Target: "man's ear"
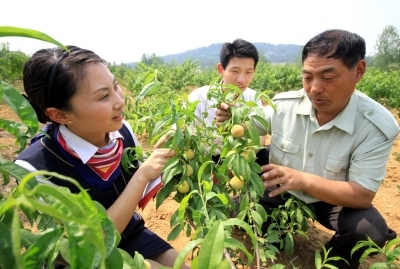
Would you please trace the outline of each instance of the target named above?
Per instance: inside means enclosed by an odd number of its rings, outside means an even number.
[[[51,120],[60,124],[67,124],[69,120],[69,119],[67,116],[66,112],[65,112],[53,107],[51,107],[46,109],[46,112],[48,116]]]
[[[222,76],[223,76],[224,69],[221,63],[218,63],[217,68],[218,73]]]
[[[366,62],[363,58],[362,60],[360,60],[357,64],[355,68],[356,70],[356,82],[359,82],[362,78],[365,73],[366,69]]]

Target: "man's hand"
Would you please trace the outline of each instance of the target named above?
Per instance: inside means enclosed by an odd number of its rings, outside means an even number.
[[[303,172],[286,167],[272,164],[261,166],[263,173],[261,177],[264,182],[265,188],[276,186],[278,187],[269,193],[269,197],[274,197],[286,191],[292,191],[297,190],[303,191],[316,198],[329,204],[353,208],[364,209],[369,207],[372,201],[375,196],[375,192],[368,190],[358,183],[354,182],[346,182],[326,179],[317,175]]]
[[[262,166],[262,171],[264,172],[261,177],[264,182],[265,189],[274,186],[279,186],[278,188],[270,192],[269,194],[270,198],[289,190],[303,190],[304,186],[303,175],[302,173],[296,170],[289,168],[281,166],[269,164]]]
[[[216,124],[218,127],[223,123],[231,118],[230,111],[230,107],[229,105],[225,103],[221,103],[218,107],[216,114]]]

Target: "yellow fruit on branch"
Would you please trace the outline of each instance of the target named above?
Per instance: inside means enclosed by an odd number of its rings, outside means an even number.
[[[189,177],[193,174],[193,168],[189,165],[187,164],[186,176]]]
[[[184,153],[186,156],[188,160],[192,160],[195,156],[195,154],[193,150],[192,149],[188,149],[184,151]]]
[[[183,182],[179,185],[178,186],[177,188],[178,192],[183,193],[183,194],[189,192],[190,188],[190,184],[189,186],[188,182],[185,181]]]
[[[240,138],[244,136],[244,128],[240,125],[237,124],[232,126],[231,131],[232,136],[236,138]]]
[[[239,190],[243,188],[244,184],[244,180],[242,176],[241,175],[239,179],[237,176],[235,176],[231,178],[230,183],[231,187],[232,187],[237,190]]]
[[[145,260],[144,261],[144,268],[147,269],[151,269],[151,265],[149,261]]]

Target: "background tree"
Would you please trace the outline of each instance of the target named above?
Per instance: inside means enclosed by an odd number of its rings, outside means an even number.
[[[374,65],[382,69],[400,69],[400,36],[397,28],[392,25],[387,25],[384,29],[381,35],[379,35],[375,47],[375,52],[376,50],[375,56]]]
[[[0,77],[6,82],[11,84],[17,80],[21,80],[22,78],[23,67],[25,63],[29,57],[22,52],[18,51],[9,51],[9,43],[0,43]]]
[[[162,57],[158,56],[154,53],[150,54],[146,54],[144,53],[141,58],[141,62],[144,63],[149,66],[158,66],[164,64],[164,59],[163,61]]]

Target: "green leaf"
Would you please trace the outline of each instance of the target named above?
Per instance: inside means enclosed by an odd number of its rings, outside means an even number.
[[[205,237],[200,249],[199,254],[199,259],[201,262],[199,265],[199,269],[212,269],[217,268],[220,263],[222,259],[224,248],[224,241],[225,237],[222,223],[219,220],[215,222],[214,221],[213,225]]]
[[[264,191],[265,191],[265,187],[264,186],[263,181],[260,176],[256,173],[252,171],[251,174],[251,179],[250,177],[251,184],[254,188],[257,194],[262,195],[263,195]]]
[[[246,222],[240,219],[236,218],[232,218],[225,221],[223,221],[223,225],[226,226],[237,226],[245,230],[248,235],[251,239],[253,245],[256,246],[257,242],[256,236],[255,235],[250,225]]]
[[[0,84],[0,102],[2,102],[3,94],[3,87],[1,82]],[[0,76],[0,81],[2,81],[1,77]]]
[[[87,213],[84,209],[81,203],[80,199],[76,199],[78,195],[71,194],[70,192],[64,191],[57,186],[50,185],[44,184],[38,184],[33,190],[33,192],[38,193],[42,195],[47,195],[53,197],[59,201],[67,208],[69,213],[76,218],[85,219]],[[37,199],[35,198],[29,200],[33,201],[31,200]],[[34,202],[37,203],[37,201]]]
[[[316,251],[315,254],[315,259],[314,257],[315,265],[316,269],[321,269],[321,264],[322,264],[320,252],[318,251]]]
[[[298,223],[301,223],[302,222],[304,217],[303,216],[301,210],[298,208],[296,208],[296,219]]]
[[[252,115],[251,117],[253,121],[255,121],[262,126],[264,130],[269,130],[269,125],[267,121],[262,117],[257,115]]]
[[[285,252],[289,254],[293,254],[294,250],[294,244],[293,235],[291,233],[287,233],[285,237],[285,244],[284,248]]]
[[[285,269],[286,267],[286,266],[281,264],[277,264],[273,266],[268,269]]]
[[[181,225],[176,225],[171,231],[168,235],[167,238],[168,241],[171,241],[177,238],[180,234],[182,230],[183,229]]]
[[[16,153],[20,153],[27,145],[29,136],[24,132],[23,133],[23,129],[27,129],[26,125],[24,124],[8,120],[0,119],[0,128],[3,129],[9,133],[16,137],[16,143],[18,143],[20,147]]]
[[[251,215],[253,219],[259,227],[260,226],[263,224],[263,221],[261,217],[258,213],[257,211],[251,210]]]
[[[332,269],[341,269],[333,265],[328,264],[324,264],[324,267]]]
[[[184,218],[187,205],[189,200],[193,193],[198,193],[198,191],[197,190],[193,190],[182,199],[178,209],[179,218],[179,222],[182,228],[184,227]]]
[[[251,172],[250,167],[245,158],[245,157],[244,157],[240,155],[236,156],[233,157],[237,157],[233,159],[232,166],[232,167],[234,175],[239,176],[239,175],[243,177],[246,182],[249,182],[249,180],[251,176]]]
[[[24,37],[36,39],[51,43],[56,45],[62,48],[67,51],[69,51],[69,49],[51,37],[41,32],[34,30],[29,29],[10,26],[0,26],[0,37],[13,36],[20,37]]]
[[[136,269],[141,269],[145,267],[143,267],[144,261],[144,259],[142,255],[136,251],[135,251],[133,260],[134,266],[133,268]]]
[[[123,266],[123,259],[121,254],[118,250],[117,248],[114,248],[106,259],[105,261],[106,265],[106,267],[110,269],[117,268],[122,268]]]
[[[239,210],[242,211],[248,208],[250,203],[249,200],[249,193],[245,193],[241,198]]]
[[[155,75],[155,74],[154,70],[150,69],[145,75],[143,78],[144,80],[143,79],[143,84],[145,85],[149,83],[150,83],[150,81],[154,79]]]
[[[235,249],[239,249],[243,251],[246,255],[249,262],[250,260],[250,263],[253,259],[253,255],[250,254],[246,248],[243,243],[233,238],[227,237],[229,238],[225,238],[224,245],[225,248]]]
[[[35,209],[33,209],[29,207],[25,206],[22,203],[20,206],[20,209],[24,214],[28,220],[29,223],[32,228],[33,224],[35,217]]]
[[[209,166],[211,166],[215,164],[213,161],[207,161],[203,163],[200,167],[198,171],[197,178],[199,183],[200,181],[201,183],[203,172],[204,174],[205,169]]]
[[[390,250],[394,244],[395,245],[400,244],[400,238],[396,238],[394,239],[393,239],[388,242],[387,243],[385,247],[385,250]]]
[[[364,262],[365,259],[372,253],[376,252],[376,249],[372,248],[368,248],[370,249],[366,249],[363,253],[359,260],[360,260],[361,263]]]
[[[21,246],[20,231],[21,225],[18,214],[13,214],[13,216],[11,228],[11,234],[12,248],[12,252],[15,259],[15,266],[18,268],[24,268],[22,267],[23,261],[21,255]],[[18,212],[19,210],[18,206],[15,206],[15,212]]]
[[[156,197],[156,209],[158,209],[165,200],[166,199],[169,197],[174,189],[174,182],[168,182],[167,184],[163,186],[157,194]]]
[[[261,217],[262,218],[262,222],[263,222],[267,221],[268,215],[264,207],[257,203],[255,205],[255,209],[257,212]]]
[[[164,186],[165,184],[166,186],[173,176],[180,172],[182,172],[182,168],[181,170],[178,165],[180,159],[179,156],[175,156],[171,158],[170,158],[166,164],[165,164],[163,169],[162,172],[162,179]]]
[[[307,213],[307,217],[313,219],[311,220],[316,220],[316,216],[314,211],[314,207],[311,205],[303,205],[301,206],[302,210],[303,210]]]
[[[15,260],[13,255],[12,248],[11,234],[9,229],[1,222],[0,223],[0,239],[1,237],[0,244],[0,268],[14,268],[15,262]]]
[[[48,256],[55,247],[57,243],[60,239],[63,234],[63,229],[60,228],[47,233],[43,235],[28,249],[26,251],[23,255],[23,264],[28,268],[35,268],[35,266],[41,266],[45,265]]]
[[[109,219],[106,215],[103,219],[102,217],[101,225],[105,235],[104,238],[106,245],[107,251],[107,255],[109,255],[112,250],[115,246],[117,246],[120,241],[121,237],[117,230],[116,230],[114,222]]]
[[[394,249],[390,252],[389,253],[387,256],[387,258],[386,262],[388,265],[392,263],[398,258],[400,257],[400,246]]]
[[[119,252],[121,256],[124,263],[124,264],[126,263],[129,267],[127,268],[135,268],[134,260],[131,255],[127,252],[119,248],[116,249],[119,251]],[[124,269],[126,268],[124,267],[123,267]]]
[[[31,247],[40,237],[40,235],[33,233],[29,230],[25,229],[21,229],[20,231],[21,235],[21,239],[22,245],[23,246],[27,249]]]
[[[375,263],[368,268],[370,269],[387,269],[388,267],[386,263],[382,262],[377,262],[379,263]]]
[[[181,266],[185,260],[186,257],[190,251],[191,251],[197,246],[202,243],[204,239],[200,238],[200,239],[193,240],[191,241],[182,248],[177,257],[174,264],[173,269],[180,269],[181,267]]]
[[[145,97],[151,95],[156,92],[161,88],[161,83],[158,81],[153,81],[144,86],[140,93],[137,95],[136,100],[136,105],[138,105],[139,101]]]
[[[218,197],[219,199],[222,203],[223,205],[227,205],[229,202],[229,201],[226,195],[222,193],[220,193],[216,195],[217,199]]]
[[[260,145],[260,138],[257,130],[251,122],[247,121],[246,120],[245,124],[247,128],[246,130],[249,134],[250,138],[255,145]]]
[[[19,92],[6,82],[1,81],[3,88],[3,99],[9,106],[18,116],[26,125],[28,129],[27,135],[28,133],[32,138],[36,133],[39,127],[38,123],[38,119],[35,111],[30,104]]]
[[[87,233],[91,231],[83,227],[75,222],[64,222],[64,226],[66,231],[67,231],[68,237],[70,256],[69,265],[70,263],[71,268],[90,268],[92,265],[95,269],[99,267],[100,260],[98,255],[98,251],[101,251],[101,258],[102,258],[101,262],[104,263],[106,256],[102,250],[104,246],[104,241],[100,242],[102,244],[95,245],[91,243],[96,240],[92,239],[89,233]]]
[[[22,178],[29,174],[29,171],[25,169],[11,161],[3,159],[0,158],[0,172],[9,174],[13,177],[18,181],[22,180]],[[35,178],[33,178],[27,182],[28,188],[29,189],[31,189],[38,184]]]

